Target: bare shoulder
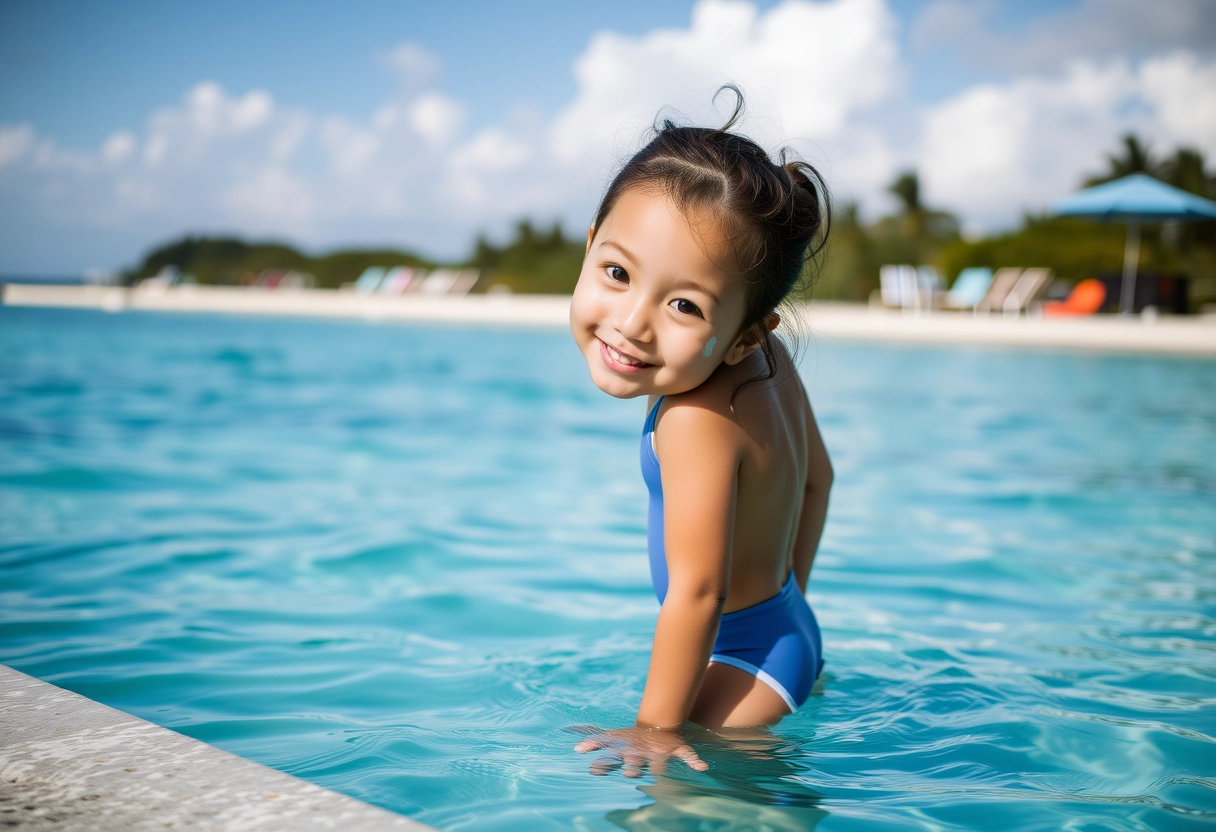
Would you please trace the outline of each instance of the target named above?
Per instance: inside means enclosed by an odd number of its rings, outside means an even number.
[[[725,388],[713,379],[693,390],[665,397],[656,426],[656,448],[661,458],[677,446],[683,448],[697,448],[701,454],[736,456],[744,438],[730,401],[731,388]]]
[[[728,431],[738,428],[729,403],[729,396],[718,395],[716,391],[707,389],[707,384],[693,390],[665,397],[656,430],[665,434],[682,433],[691,430],[711,430],[717,432]]]

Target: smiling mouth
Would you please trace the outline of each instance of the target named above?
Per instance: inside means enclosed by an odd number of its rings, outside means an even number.
[[[619,351],[598,338],[600,341],[601,349],[610,367],[627,372],[636,372],[656,366],[642,361]]]

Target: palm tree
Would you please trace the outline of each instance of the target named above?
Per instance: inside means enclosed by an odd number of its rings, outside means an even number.
[[[1160,164],[1158,177],[1175,187],[1210,199],[1216,192],[1216,178],[1207,174],[1204,157],[1201,152],[1192,148],[1178,148],[1173,155]]]
[[[1158,177],[1173,186],[1208,199],[1216,197],[1216,175],[1210,175],[1207,171],[1202,153],[1196,149],[1183,147],[1175,150],[1174,154],[1159,165]],[[1168,231],[1166,237],[1179,252],[1186,254],[1202,249],[1216,254],[1216,222],[1185,223]]]
[[[910,239],[919,241],[922,246],[927,245],[932,248],[930,241],[947,239],[957,236],[959,228],[957,219],[950,213],[929,208],[922,204],[918,174],[913,170],[901,172],[888,188],[888,192],[898,197],[903,207],[898,218],[898,223],[902,234]]]
[[[910,170],[900,174],[888,188],[888,191],[898,197],[903,204],[905,213],[910,215],[922,212],[922,206],[920,202],[919,181],[917,173]]]
[[[1134,173],[1143,173],[1157,177],[1160,165],[1152,158],[1151,149],[1134,134],[1128,133],[1121,138],[1122,148],[1120,153],[1107,153],[1108,173],[1090,177],[1085,180],[1084,185],[1088,187],[1119,179]]]

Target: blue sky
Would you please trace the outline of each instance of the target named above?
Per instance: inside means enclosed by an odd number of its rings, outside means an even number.
[[[686,26],[694,3],[687,0],[616,0],[608,16],[601,4],[537,1],[515,4],[450,0],[446,2],[359,2],[346,5],[318,2],[239,3],[222,0],[205,4],[172,4],[147,2],[8,4],[0,13],[0,116],[5,122],[30,122],[69,145],[96,145],[117,128],[138,126],[154,108],[179,98],[184,89],[207,78],[233,90],[269,88],[282,103],[355,116],[372,112],[393,90],[393,80],[377,59],[405,40],[418,42],[442,60],[444,87],[467,102],[483,124],[501,118],[520,101],[552,114],[575,93],[570,67],[594,32],[605,29],[638,35],[654,29]],[[924,103],[936,100],[992,73],[940,56],[915,61],[910,94]],[[1031,0],[992,7],[991,24],[1013,33],[1045,13],[1077,4],[1050,0]],[[901,41],[908,47],[912,24],[928,0],[902,0],[890,4],[901,21]],[[765,10],[777,4],[767,0],[754,4]]]
[[[126,266],[153,244],[189,231],[281,238],[313,250],[348,244],[392,243],[440,256],[459,256],[480,229],[501,234],[518,215],[583,223],[614,160],[636,144],[641,116],[672,104],[694,120],[712,118],[707,96],[722,80],[738,81],[752,99],[756,133],[794,146],[832,171],[835,189],[873,215],[888,207],[882,188],[899,169],[917,167],[931,199],[961,215],[975,231],[1006,226],[1099,166],[1121,130],[1136,129],[1162,148],[1193,144],[1212,155],[1214,14],[1205,0],[958,3],[953,0],[838,0],[742,3],[619,0],[611,4],[555,2],[481,3],[440,3],[39,3],[11,3],[0,6],[0,273],[69,273]],[[734,37],[728,18],[750,8],[751,34]],[[1196,90],[1186,108],[1169,89]],[[613,81],[630,76],[637,95]]]

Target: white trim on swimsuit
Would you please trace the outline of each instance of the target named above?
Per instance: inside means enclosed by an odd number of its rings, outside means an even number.
[[[785,702],[790,709],[791,714],[797,712],[798,708],[793,698],[781,683],[771,675],[762,669],[745,661],[730,656],[719,654],[711,654],[710,661],[735,667],[751,674],[774,690]]]

